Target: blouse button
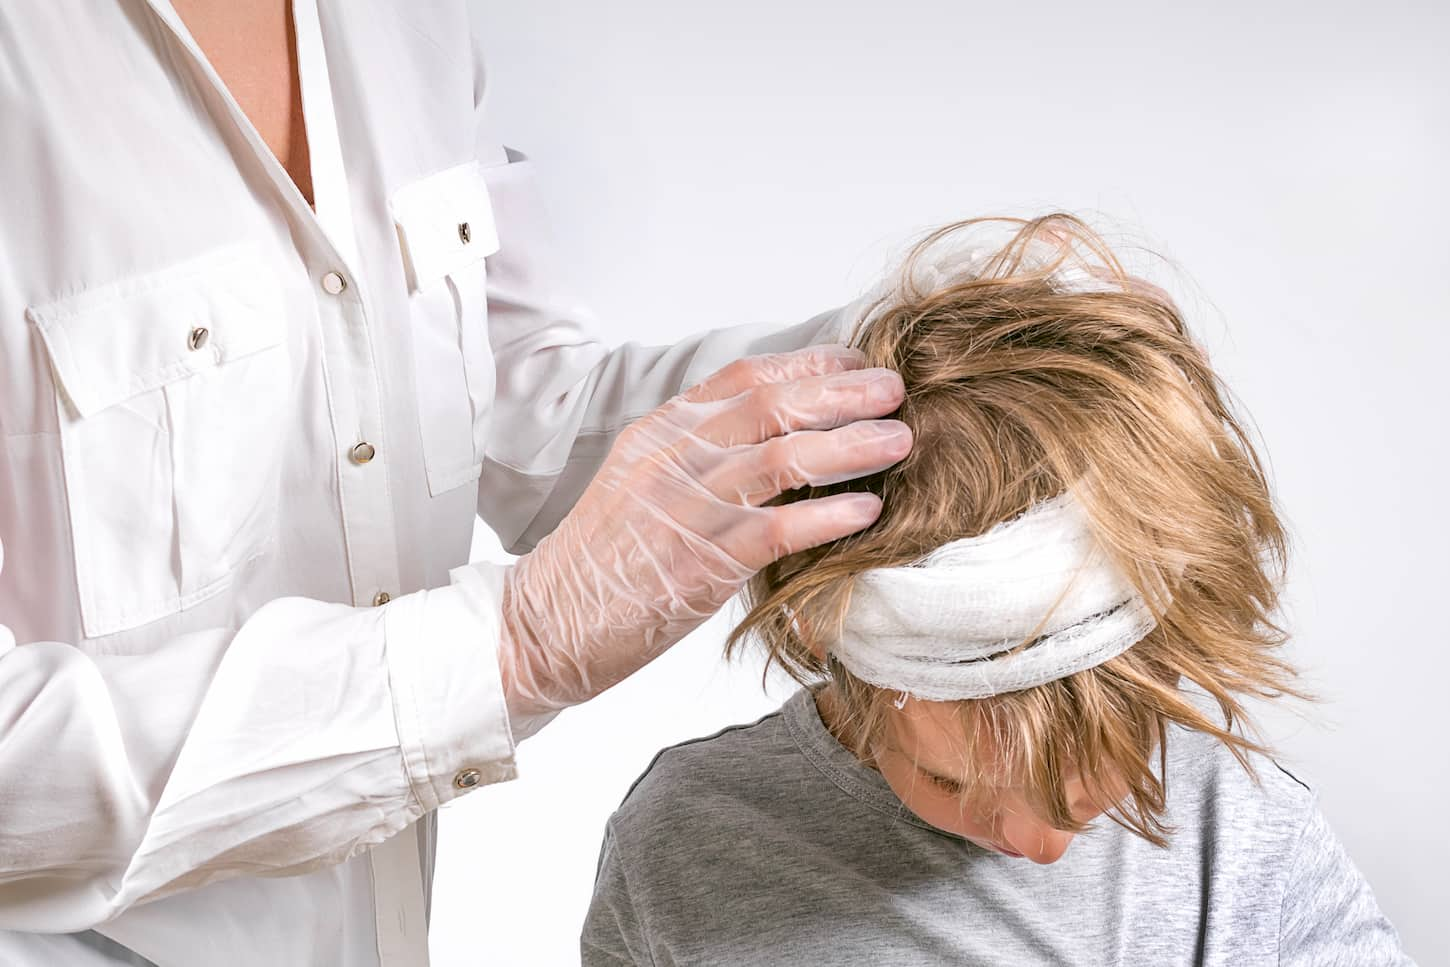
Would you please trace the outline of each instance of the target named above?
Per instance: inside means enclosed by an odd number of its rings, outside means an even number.
[[[467,245],[471,240],[471,230],[468,222],[458,223],[457,229],[460,242]]]
[[[202,349],[207,343],[209,339],[209,330],[204,327],[197,327],[190,331],[188,339],[188,346],[193,352]]]
[[[337,295],[344,291],[346,287],[346,281],[343,276],[336,272],[328,272],[322,278],[321,283],[323,288],[328,294]]]
[[[354,446],[350,451],[350,456],[353,461],[358,464],[365,464],[369,462],[374,458],[376,451],[372,444],[365,442],[361,442]]]
[[[382,606],[388,603],[392,599],[389,593],[385,591],[379,591],[375,596],[373,600],[373,604],[376,608]]]

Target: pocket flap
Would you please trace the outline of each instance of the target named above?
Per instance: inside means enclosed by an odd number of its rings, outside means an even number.
[[[499,244],[482,165],[475,161],[441,171],[410,183],[395,191],[390,200],[390,209],[396,225],[409,276],[409,284],[415,290],[499,250]]]
[[[70,404],[82,418],[134,396],[223,363],[280,344],[283,336],[282,300],[277,280],[252,246],[237,246],[214,251],[153,273],[96,287],[26,311],[47,348],[55,376]]]

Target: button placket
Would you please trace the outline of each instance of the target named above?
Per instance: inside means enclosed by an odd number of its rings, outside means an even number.
[[[322,326],[326,365],[336,379],[337,392],[332,396],[333,428],[343,446],[344,469],[339,480],[351,584],[355,606],[380,605],[391,599],[390,594],[377,589],[401,587],[386,468],[368,466],[379,459],[383,444],[383,403],[375,374],[376,364],[362,292],[339,271],[322,268],[337,262],[327,252],[322,254],[321,265],[314,263],[318,287],[328,296],[337,297],[346,292],[350,298],[318,297],[317,306]],[[345,443],[350,435],[355,442]]]

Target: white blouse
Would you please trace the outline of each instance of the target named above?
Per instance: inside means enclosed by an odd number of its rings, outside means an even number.
[[[483,78],[467,1],[295,0],[299,70],[316,202],[314,213],[226,89],[166,0],[53,0],[0,6],[0,707],[0,963],[130,963],[132,953],[160,966],[424,964],[435,807],[481,785],[515,777],[514,744],[494,661],[502,566],[466,563],[475,513],[516,553],[527,552],[570,508],[622,426],[736,357],[840,339],[841,313],[789,327],[744,326],[702,334],[668,347],[604,346],[555,303],[528,161],[489,139],[480,118]]]

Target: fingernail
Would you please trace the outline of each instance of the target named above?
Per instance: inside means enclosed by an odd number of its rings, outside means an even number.
[[[841,501],[841,511],[843,516],[850,519],[859,521],[861,526],[871,523],[878,517],[882,508],[882,500],[874,494],[858,493],[844,497]]]
[[[891,452],[903,455],[910,451],[914,439],[911,428],[906,424],[897,420],[877,420],[866,423],[867,434],[875,440],[889,444]]]
[[[904,395],[904,385],[899,375],[889,370],[876,370],[867,383],[869,395],[873,402],[884,403],[900,400]]]
[[[900,376],[892,370],[881,368],[866,368],[835,374],[831,378],[831,385],[843,388],[865,388],[872,389],[878,386],[889,386],[899,391],[904,387]]]
[[[857,367],[864,361],[865,355],[861,350],[841,344],[824,344],[808,348],[807,353],[828,362],[847,363]]]
[[[882,419],[876,420],[862,421],[862,426],[872,435],[879,438],[891,438],[900,436],[905,439],[909,439],[911,435],[910,427],[905,423],[898,420]]]

